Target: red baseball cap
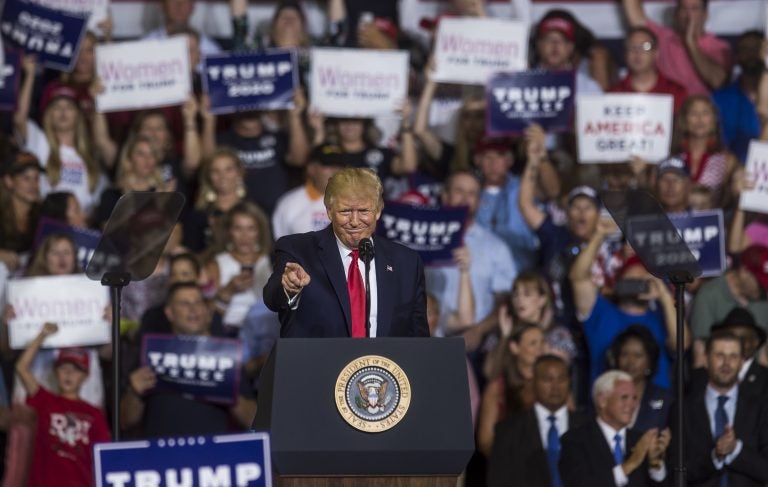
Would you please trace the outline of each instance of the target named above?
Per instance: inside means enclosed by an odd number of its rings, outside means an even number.
[[[55,82],[48,85],[44,90],[40,100],[41,113],[45,111],[52,101],[58,98],[69,98],[78,107],[78,94],[75,89],[59,82]]]
[[[538,36],[542,36],[552,31],[557,31],[564,35],[569,41],[573,42],[575,39],[575,27],[573,23],[563,17],[557,16],[554,16],[544,19],[540,22],[537,30],[538,32]]]
[[[754,275],[763,289],[768,289],[768,247],[760,245],[752,245],[743,251],[740,255],[741,264]]]
[[[83,348],[65,348],[60,350],[55,362],[56,367],[64,363],[71,363],[86,373],[89,373],[90,361],[89,354],[87,350]]]
[[[502,153],[511,152],[513,151],[512,145],[509,140],[498,138],[485,138],[481,137],[475,145],[475,154],[478,155],[491,150]]]

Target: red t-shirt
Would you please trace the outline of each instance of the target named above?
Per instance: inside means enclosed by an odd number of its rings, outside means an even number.
[[[668,94],[673,96],[673,110],[675,114],[680,109],[688,94],[686,89],[681,85],[665,77],[661,72],[657,72],[657,81],[655,85],[648,93],[657,94]],[[633,88],[631,75],[627,74],[624,78],[612,86],[608,91],[614,93],[639,93]]]
[[[81,487],[93,485],[92,448],[94,443],[110,441],[111,437],[106,420],[101,410],[83,401],[67,399],[53,394],[41,386],[36,394],[27,398],[27,404],[35,410],[38,416],[38,422],[28,487]]]

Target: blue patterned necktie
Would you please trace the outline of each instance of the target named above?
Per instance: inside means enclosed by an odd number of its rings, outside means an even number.
[[[546,453],[553,487],[561,487],[562,483],[560,479],[558,468],[558,464],[560,452],[560,446],[559,433],[556,422],[556,418],[553,414],[547,417],[550,424],[547,436],[547,446]]]
[[[716,442],[725,432],[725,427],[728,422],[728,418],[725,409],[725,405],[729,398],[728,396],[720,395],[717,399],[718,401],[714,416],[715,422],[715,427],[714,438]],[[720,487],[727,487],[728,483],[727,472],[723,469],[720,480]]]
[[[617,433],[614,437],[614,444],[613,453],[616,466],[623,463],[624,457],[621,444],[622,440],[622,436]]]

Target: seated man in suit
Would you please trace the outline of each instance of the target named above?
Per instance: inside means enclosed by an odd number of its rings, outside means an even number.
[[[331,225],[320,231],[285,236],[276,241],[273,273],[264,288],[264,302],[270,309],[279,313],[282,337],[348,337],[429,336],[426,314],[426,298],[423,266],[417,252],[373,234],[383,208],[382,185],[377,175],[369,169],[349,168],[338,172],[328,181],[324,201]],[[370,263],[370,331],[366,328],[365,268],[358,251],[361,241],[372,238],[374,256]]]
[[[691,393],[685,400],[685,422],[684,427],[685,455],[689,485],[696,485],[717,487],[764,486],[768,481],[768,411],[764,402],[743,393],[738,377],[743,361],[742,340],[734,334],[721,330],[712,333],[706,343],[708,382],[705,388]]]
[[[670,440],[669,429],[660,432],[656,427],[642,434],[627,427],[631,422],[638,404],[638,399],[632,377],[624,371],[611,370],[600,375],[593,385],[593,400],[597,414],[596,418],[568,431],[562,438],[562,448],[559,465],[559,472],[564,486],[590,486],[594,487],[623,486],[645,486],[664,481],[666,474],[664,455]]]
[[[568,366],[562,358],[554,355],[543,355],[536,360],[533,373],[533,385],[535,400],[534,408],[530,411],[512,416],[497,424],[492,453],[489,460],[488,487],[515,485],[519,487],[558,487],[562,485],[557,469],[560,452],[560,437],[570,428],[580,423],[582,418],[578,414],[569,412],[566,406],[570,392],[570,375]]]

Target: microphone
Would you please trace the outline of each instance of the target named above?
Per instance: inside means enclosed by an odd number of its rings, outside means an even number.
[[[370,302],[371,298],[370,293],[370,263],[374,255],[373,244],[371,238],[365,238],[360,240],[358,247],[359,256],[363,261],[365,270],[364,274],[365,284],[365,298],[366,320],[366,337],[370,338]]]

